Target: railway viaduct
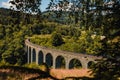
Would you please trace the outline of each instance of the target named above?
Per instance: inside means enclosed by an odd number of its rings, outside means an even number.
[[[101,58],[99,57],[90,55],[78,53],[63,51],[49,48],[40,46],[40,45],[35,44],[29,41],[29,39],[26,39],[25,41],[27,56],[27,61],[29,65],[29,63],[33,63],[33,62],[39,65],[40,64],[45,63],[50,67],[57,69],[58,68],[62,68],[69,69],[82,67],[83,68],[89,68],[91,64],[98,62],[95,60]]]

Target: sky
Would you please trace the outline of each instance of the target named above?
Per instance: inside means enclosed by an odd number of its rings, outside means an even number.
[[[42,12],[46,10],[46,8],[48,5],[50,1],[51,0],[42,0],[42,3],[40,8]],[[10,4],[9,3],[10,0],[0,0],[0,7],[9,8]]]

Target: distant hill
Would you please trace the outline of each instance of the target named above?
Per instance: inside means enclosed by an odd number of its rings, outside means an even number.
[[[0,8],[0,17],[5,16],[11,15],[10,14],[10,13],[12,10],[5,8]]]
[[[0,8],[0,24],[8,25],[8,24],[12,23],[17,24],[18,20],[17,18],[21,19],[20,18],[19,15],[21,14],[17,11],[14,11],[10,9],[2,8]],[[14,13],[13,14],[13,12],[14,12]]]
[[[11,9],[10,11],[10,9],[0,8],[0,24],[6,24],[4,23],[8,20],[6,20],[8,16],[10,16]]]
[[[69,13],[67,12],[61,12],[53,11],[55,12],[49,11],[44,11],[46,12],[42,12],[41,16],[42,20],[46,20],[51,22],[55,22],[59,23],[64,24],[74,23],[74,17],[73,16],[69,16]],[[10,22],[12,18],[19,18],[17,17],[21,18],[19,16],[21,15],[20,12],[11,10],[9,9],[4,8],[0,8],[0,23],[8,24],[10,23],[7,23],[7,19],[8,21],[10,18]],[[35,16],[36,15],[32,15],[33,19]]]
[[[74,21],[74,16],[71,15],[73,14],[69,15],[71,13],[69,12],[65,12],[53,11],[55,12],[51,11],[46,11],[42,13],[42,17],[48,20],[49,21],[57,22],[63,24],[64,24],[74,23],[75,19]]]

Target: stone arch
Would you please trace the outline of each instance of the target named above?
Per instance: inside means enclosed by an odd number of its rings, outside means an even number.
[[[49,53],[47,54],[45,59],[47,59],[45,61],[48,66],[51,67],[53,66],[53,55],[52,57],[51,53]]]
[[[90,61],[87,63],[87,68],[91,68],[95,63],[96,62]]]
[[[36,62],[36,53],[35,49],[33,49],[32,54],[32,62]]]
[[[38,64],[42,64],[43,62],[44,57],[42,56],[44,56],[42,51],[39,51],[38,56]]]
[[[31,63],[31,47],[29,47],[29,54],[28,52],[29,56],[29,63]]]
[[[55,68],[65,68],[66,63],[65,62],[65,58],[62,56],[57,56],[56,60],[54,61],[56,61],[55,66]]]
[[[80,60],[79,60],[75,58],[71,60],[70,59],[69,65],[69,69],[78,68],[82,68],[82,64],[81,64]]]

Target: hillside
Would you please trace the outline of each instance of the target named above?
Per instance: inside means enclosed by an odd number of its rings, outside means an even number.
[[[9,15],[10,17],[10,13],[12,10],[5,8],[0,8],[0,16],[6,17],[5,16],[7,17]]]
[[[100,37],[101,35],[99,30],[98,33],[98,34],[94,36],[94,32],[91,30],[86,30],[82,29],[76,24],[63,24],[51,21],[50,23],[49,20],[50,19],[44,18],[41,23],[40,21],[36,19],[34,15],[31,16],[27,14],[21,14],[27,16],[24,20],[24,16],[20,16],[20,14],[19,12],[9,10],[5,9],[1,9],[1,14],[0,35],[0,48],[1,48],[0,52],[1,60],[3,60],[11,64],[13,64],[17,63],[22,64],[26,62],[26,61],[24,58],[26,57],[26,53],[24,51],[24,40],[28,37],[32,37],[31,40],[34,43],[44,46],[55,48],[67,51],[90,54],[97,54],[97,51],[101,48]],[[60,43],[60,41],[58,38],[58,42],[54,43],[54,40],[57,38],[52,37],[52,35],[56,35],[57,32],[61,37],[61,41],[62,39],[64,40]],[[43,35],[43,36],[47,35],[51,35],[50,39],[49,40],[45,39],[41,39],[40,37],[36,37],[39,35]],[[44,12],[43,14],[48,16],[48,12]],[[10,15],[11,12],[14,15]],[[59,44],[60,45],[54,46],[57,44]],[[90,37],[92,36],[95,38]],[[8,12],[6,14],[6,11]],[[56,19],[58,18],[53,18]],[[5,14],[3,14],[4,12]]]
[[[73,14],[69,12],[65,12],[53,11],[46,11],[42,13],[42,18],[43,16],[45,20],[46,19],[51,22],[51,21],[56,22],[62,24],[75,24],[75,19],[74,14]]]
[[[59,12],[46,11],[41,13],[41,17],[44,21],[45,20],[52,22],[56,22],[61,24],[65,24],[74,23],[74,18],[72,15],[71,18],[68,12],[61,12],[63,13]],[[1,21],[3,21],[0,23],[3,23],[8,20],[5,20],[8,16],[10,20],[10,18],[15,18],[19,17],[22,13],[18,12],[20,11],[15,11],[8,9],[4,8],[0,8],[0,17],[4,19],[2,20],[0,20]],[[32,19],[33,18],[37,17],[35,15],[31,15]]]
[[[70,47],[71,49],[73,45],[73,51],[75,51],[75,45],[78,43],[70,44],[70,43],[74,42],[72,41],[79,42],[80,32],[81,31],[79,28],[80,27],[73,27],[70,25],[60,24],[56,22],[43,21],[41,22],[37,21],[34,17],[34,19],[30,17],[30,20],[32,20],[27,22],[29,23],[25,23],[23,22],[21,17],[17,16],[19,13],[7,10],[9,11],[8,12],[4,14],[4,11],[8,11],[5,9],[6,10],[2,9],[0,16],[1,14],[0,33],[0,60],[1,58],[0,64],[5,63],[3,64],[14,65],[18,65],[21,67],[17,67],[19,68],[13,66],[9,68],[9,67],[6,68],[5,66],[1,68],[1,76],[4,75],[6,76],[2,77],[1,78],[1,79],[6,78],[7,80],[8,76],[13,79],[20,78],[25,78],[25,75],[29,77],[31,77],[31,74],[37,71],[34,69],[30,69],[24,68],[21,66],[26,63],[27,61],[26,56],[27,58],[27,55],[24,50],[25,45],[24,44],[24,40],[29,37],[33,37],[33,41],[36,40],[34,41],[38,40],[38,42],[43,39],[40,39],[41,35],[43,35],[45,37],[51,39],[49,36],[46,37],[46,35],[51,35],[58,33],[59,33],[64,40],[67,40],[65,41],[66,43],[68,39],[69,41],[69,42],[60,48],[66,48],[68,51]],[[49,76],[51,74],[48,74],[48,76],[46,76],[46,73],[44,73],[39,70],[38,71],[37,73],[35,73],[35,79],[36,77],[36,76],[42,78],[40,77],[50,78],[48,77],[53,78]],[[16,14],[16,16],[10,15],[10,13]],[[31,73],[27,75],[26,75],[30,70],[34,72],[29,72]],[[68,46],[71,45],[68,49],[64,46]],[[38,74],[39,71],[41,72],[40,75],[42,76],[39,76]],[[45,46],[44,40],[44,38],[42,42],[44,43],[43,46]],[[40,38],[39,36],[37,40],[37,36],[40,35]],[[18,75],[14,75],[17,73],[19,73]],[[51,46],[51,43],[48,43],[48,45],[50,44]],[[60,46],[55,47],[54,45],[55,49],[56,48]],[[2,20],[6,20],[7,21],[2,21]],[[6,69],[6,70],[4,69],[5,67]],[[59,74],[57,75],[58,77],[59,75]],[[54,74],[56,73],[55,71]],[[11,75],[8,74],[10,73]],[[34,76],[34,74],[33,74],[32,75]],[[50,42],[49,40],[48,42]],[[56,75],[54,76],[56,77]],[[68,75],[67,77],[69,77]],[[64,76],[63,78],[65,78]],[[6,71],[7,70],[9,71]],[[42,73],[42,75],[41,74]]]

